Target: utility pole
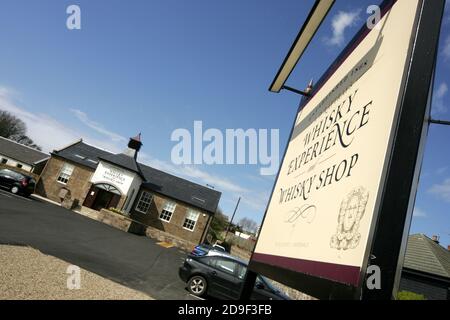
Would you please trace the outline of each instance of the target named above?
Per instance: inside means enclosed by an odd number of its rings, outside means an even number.
[[[226,241],[229,231],[230,228],[234,218],[239,205],[241,200],[241,198],[240,196],[237,202],[236,206],[231,219],[228,225],[225,236],[225,243]]]

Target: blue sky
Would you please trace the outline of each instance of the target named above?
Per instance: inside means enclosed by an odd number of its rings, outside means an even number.
[[[171,162],[171,150],[175,144],[169,139],[174,129],[185,128],[192,131],[194,120],[202,120],[204,128],[280,129],[280,154],[283,154],[298,103],[298,96],[289,93],[271,94],[267,89],[306,17],[314,0],[264,1],[257,0],[237,1],[180,0],[124,1],[3,1],[0,6],[0,35],[4,44],[0,53],[0,108],[9,110],[23,118],[28,124],[30,136],[47,151],[61,147],[82,137],[88,142],[118,153],[124,148],[128,138],[142,131],[144,146],[140,156],[141,161],[199,183],[212,185],[224,193],[220,205],[230,216],[239,195],[243,199],[236,218],[249,217],[261,221],[275,178],[260,176],[258,165],[175,166]],[[434,127],[430,131],[412,231],[440,235],[444,245],[450,244],[450,168],[449,127]],[[318,79],[366,19],[365,8],[378,0],[338,1],[288,83],[295,87],[304,88],[311,78]],[[447,6],[445,21],[443,26],[436,79],[433,111],[435,118],[448,119],[450,100],[448,90],[450,83],[450,11]],[[66,7],[75,3],[81,7],[81,30],[67,30],[66,25]]]

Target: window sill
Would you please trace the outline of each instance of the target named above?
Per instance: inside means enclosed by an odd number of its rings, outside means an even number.
[[[134,211],[141,214],[147,215],[148,214],[148,210],[147,212],[143,212],[137,209],[134,210]]]
[[[191,229],[184,227],[182,228],[188,231],[193,232],[194,232],[195,228],[194,226],[194,229],[191,230]]]

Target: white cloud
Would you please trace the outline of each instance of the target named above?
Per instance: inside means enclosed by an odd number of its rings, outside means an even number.
[[[171,163],[154,158],[145,153],[141,152],[139,155],[139,161],[150,166],[163,171],[170,173],[174,175],[199,181],[206,185],[207,184],[212,186],[216,189],[233,193],[242,194],[248,193],[250,191],[242,187],[223,177],[212,175],[193,166],[183,166],[175,165]]]
[[[342,46],[345,41],[345,33],[346,29],[355,25],[360,19],[361,9],[357,9],[359,10],[346,12],[344,11],[340,11],[334,16],[332,20],[332,24],[333,34],[331,38],[326,38],[325,41],[328,45],[335,46]]]
[[[428,191],[430,193],[447,202],[450,202],[450,178],[444,181],[440,184],[436,184],[431,187]]]
[[[447,172],[448,171],[448,167],[440,167],[442,168],[438,168],[436,171],[436,174],[439,175],[441,175]]]
[[[448,35],[444,42],[444,45],[442,53],[443,53],[444,57],[445,60],[448,61],[450,60],[450,35]],[[450,18],[449,16],[449,20],[450,22]]]
[[[14,100],[15,96],[14,91],[4,87],[0,87],[0,109],[7,111],[15,115],[24,121],[28,129],[28,134],[36,143],[42,147],[44,151],[51,151],[66,144],[71,141],[75,141],[81,137],[57,121],[43,114],[37,114],[29,112],[18,106]]]
[[[251,194],[250,194],[242,199],[243,203],[255,210],[260,211],[263,215],[266,208],[267,207],[270,197],[270,192],[255,192]]]
[[[421,209],[417,207],[414,208],[413,216],[416,218],[424,218],[428,216],[426,212]]]
[[[77,109],[70,109],[71,112],[84,124],[95,131],[107,137],[116,142],[126,142],[127,140],[126,138],[122,136],[110,131],[106,129],[100,124],[90,119],[89,118],[86,113]]]
[[[448,91],[448,87],[446,83],[442,83],[439,87],[437,91],[436,92],[436,97],[440,99],[441,99],[445,96]]]
[[[445,6],[445,10],[444,23],[446,24],[450,23],[450,0],[447,0]]]
[[[106,140],[97,139],[90,136],[76,128],[72,128],[61,122],[45,114],[29,112],[24,108],[18,105],[16,97],[19,95],[14,90],[4,87],[0,87],[0,109],[7,111],[15,115],[26,123],[28,136],[38,145],[42,147],[43,151],[48,152],[61,148],[82,138],[87,142],[112,151],[117,152],[124,149],[113,142]]]
[[[433,98],[433,113],[436,114],[443,114],[447,112],[448,108],[445,104],[444,99],[446,96],[448,92],[448,87],[446,83],[443,83],[439,85],[438,89],[434,91]]]

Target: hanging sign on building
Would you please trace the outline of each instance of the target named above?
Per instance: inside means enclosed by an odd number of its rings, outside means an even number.
[[[119,167],[103,161],[100,161],[94,174],[91,179],[92,184],[102,183],[106,183],[110,184],[119,189],[122,194],[128,194],[130,187],[134,184],[136,184],[139,179],[136,173],[129,171],[123,169]]]

